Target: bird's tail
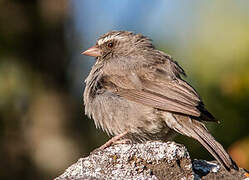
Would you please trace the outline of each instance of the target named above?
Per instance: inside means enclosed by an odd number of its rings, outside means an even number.
[[[229,171],[232,169],[238,170],[238,166],[236,164],[225,150],[220,143],[217,142],[214,138],[208,131],[204,124],[196,120],[193,120],[188,117],[180,115],[173,115],[175,120],[175,123],[170,123],[172,129],[173,129],[181,134],[191,137],[195,139],[201,143],[215,158],[220,164],[221,164]]]

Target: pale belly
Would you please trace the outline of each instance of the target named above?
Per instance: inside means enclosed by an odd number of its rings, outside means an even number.
[[[173,136],[174,132],[168,128],[165,122],[167,116],[165,116],[165,112],[160,111],[151,107],[146,106],[133,102],[112,94],[107,92],[106,92],[100,95],[97,95],[86,109],[86,112],[90,114],[94,120],[96,126],[101,128],[109,134],[112,135],[117,135],[127,131],[129,132],[127,136],[131,139],[135,141],[154,140],[166,140]]]

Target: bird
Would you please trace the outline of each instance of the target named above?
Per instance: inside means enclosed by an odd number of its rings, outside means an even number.
[[[216,141],[204,124],[205,121],[218,122],[215,118],[206,108],[200,96],[194,88],[182,78],[187,75],[182,67],[169,55],[155,48],[151,39],[143,35],[128,31],[110,31],[99,37],[96,44],[82,53],[84,55],[95,57],[96,61],[85,81],[84,100],[85,111],[86,115],[93,119],[96,127],[101,129],[113,137],[99,148],[103,149],[117,143],[136,142],[143,142],[153,140],[167,141],[172,139],[178,134],[187,136],[196,140],[206,148],[220,164],[224,166],[226,170],[230,171],[231,169],[238,170],[238,167],[219,142]]]

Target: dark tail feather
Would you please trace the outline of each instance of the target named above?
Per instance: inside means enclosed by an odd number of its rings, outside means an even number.
[[[214,156],[217,161],[221,164],[229,171],[232,169],[238,170],[238,166],[236,164],[225,150],[220,143],[217,142],[214,138],[208,131],[204,125],[204,124],[195,120],[191,120],[190,118],[184,117],[175,116],[177,120],[178,125],[182,126],[179,130],[179,128],[172,128],[174,129],[180,133],[184,135],[186,135],[193,138],[197,140]]]
[[[221,144],[217,142],[214,138],[204,127],[199,127],[204,125],[200,124],[200,125],[196,125],[194,129],[193,128],[194,133],[195,131],[196,137],[195,139],[199,141],[216,159],[219,163],[223,164],[223,165],[229,172],[231,168],[232,169],[238,170],[238,166],[236,164],[231,158],[229,155],[224,149]]]

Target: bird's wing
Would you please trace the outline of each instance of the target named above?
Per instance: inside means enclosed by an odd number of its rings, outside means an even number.
[[[207,121],[215,121],[214,117],[204,108],[204,105],[196,91],[186,82],[180,78],[180,74],[182,74],[185,72],[173,61],[171,60],[166,63],[162,63],[158,65],[158,63],[142,66],[136,70],[132,70],[128,73],[125,71],[120,73],[120,72],[115,75],[107,76],[104,85],[105,87],[114,93],[126,99],[162,110],[168,111],[200,118]]]

